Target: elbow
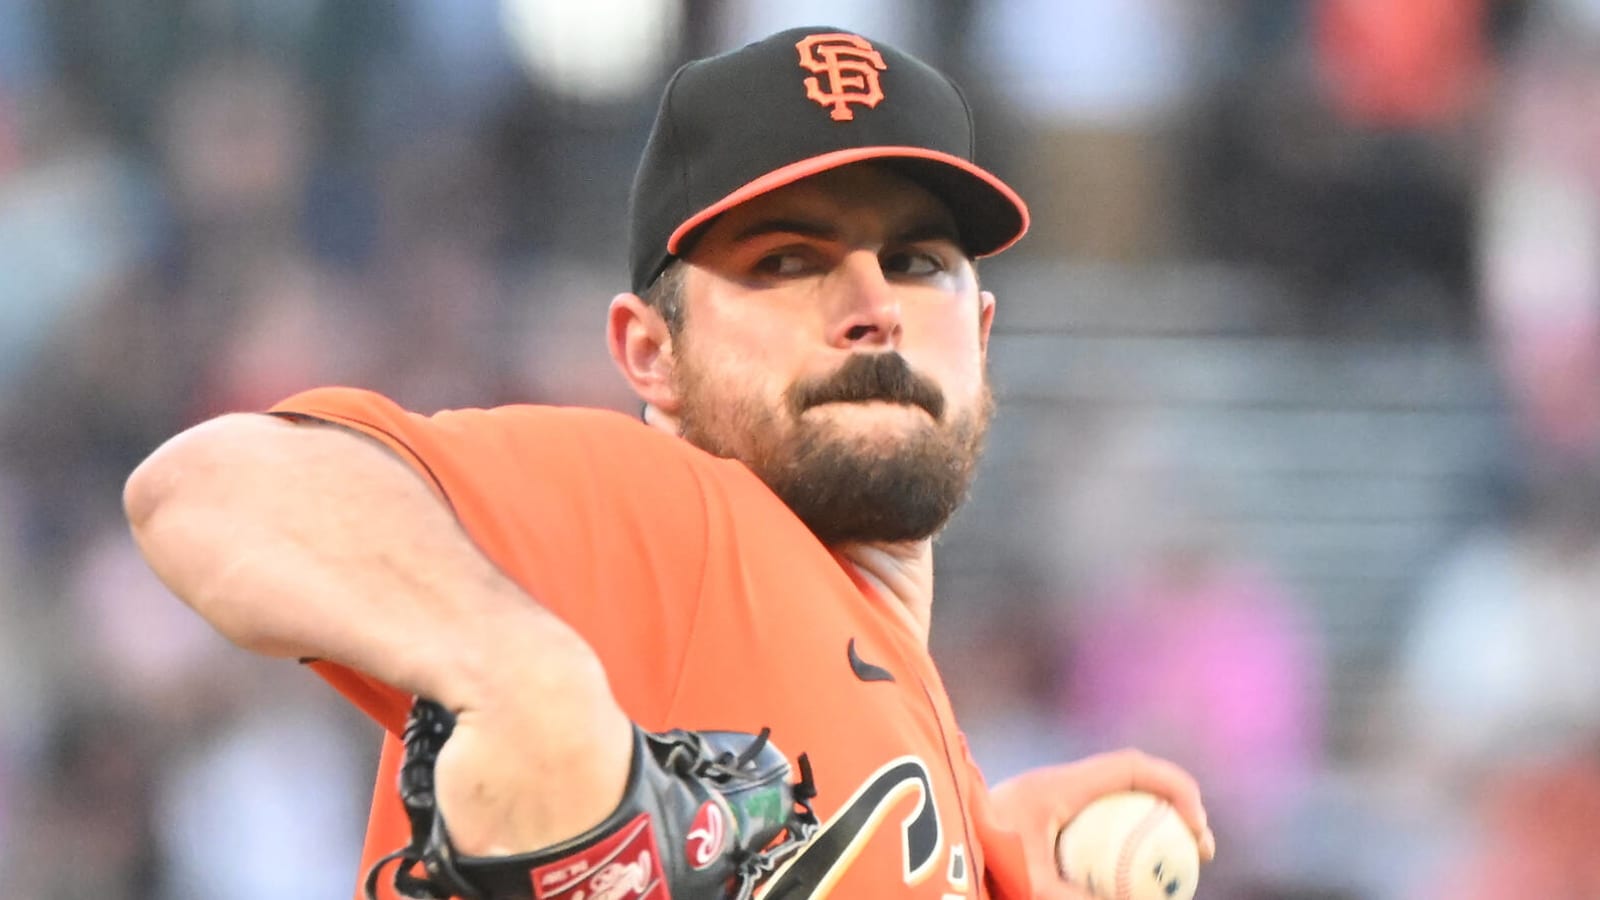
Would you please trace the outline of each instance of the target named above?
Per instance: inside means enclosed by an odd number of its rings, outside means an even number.
[[[137,535],[151,522],[157,511],[173,491],[175,475],[170,459],[169,442],[139,464],[128,477],[123,487],[122,496],[123,510],[131,529]]]
[[[236,425],[236,416],[230,415],[208,421],[176,435],[158,448],[135,468],[124,484],[122,496],[124,513],[135,535],[147,531],[159,512],[181,496],[185,483],[200,480],[200,476],[215,469],[214,461],[227,453],[224,445]]]
[[[216,460],[226,454],[230,428],[224,417],[203,423],[172,437],[139,464],[129,475],[122,489],[123,511],[136,544],[150,567],[184,600],[192,600],[191,583],[195,568],[193,546],[205,532],[192,526],[195,518],[206,513],[209,474],[217,470]]]
[[[226,469],[223,463],[239,448],[238,441],[250,439],[250,422],[231,421],[237,416],[225,416],[194,427],[170,439],[132,470],[123,487],[123,508],[134,541],[147,564],[175,595],[233,643],[252,650],[261,638],[251,633],[249,617],[232,608],[218,590],[219,563],[227,555],[218,543],[218,474]]]

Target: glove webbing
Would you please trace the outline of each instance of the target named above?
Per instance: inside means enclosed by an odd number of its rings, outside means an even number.
[[[453,866],[438,867],[439,872],[425,866],[429,878],[419,878],[411,873],[416,865],[424,862],[428,836],[433,829],[436,800],[434,793],[434,769],[438,754],[453,731],[455,717],[436,702],[417,697],[402,736],[405,749],[399,776],[399,791],[410,825],[411,843],[381,858],[369,871],[366,883],[366,893],[369,900],[377,900],[377,882],[382,870],[393,860],[401,860],[394,881],[397,893],[414,900],[447,900],[451,897],[479,900],[477,892],[457,876]],[[452,892],[442,895],[435,890],[436,882],[445,882]]]

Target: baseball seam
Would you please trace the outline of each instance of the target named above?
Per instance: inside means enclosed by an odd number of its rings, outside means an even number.
[[[1133,857],[1141,844],[1160,823],[1169,807],[1165,802],[1157,802],[1123,842],[1117,861],[1115,881],[1117,900],[1132,900],[1133,883],[1132,874]]]

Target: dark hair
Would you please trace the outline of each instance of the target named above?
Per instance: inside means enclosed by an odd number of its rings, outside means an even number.
[[[670,261],[653,283],[645,290],[641,297],[647,305],[658,312],[665,321],[672,336],[677,337],[681,331],[684,321],[684,278],[685,266],[681,260],[674,259]]]

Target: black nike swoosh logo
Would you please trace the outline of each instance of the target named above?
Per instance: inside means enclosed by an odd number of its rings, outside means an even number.
[[[861,659],[856,648],[856,640],[852,637],[849,642],[847,648],[848,661],[854,674],[863,682],[872,682],[877,681],[892,682],[896,680],[894,676],[889,670]]]

